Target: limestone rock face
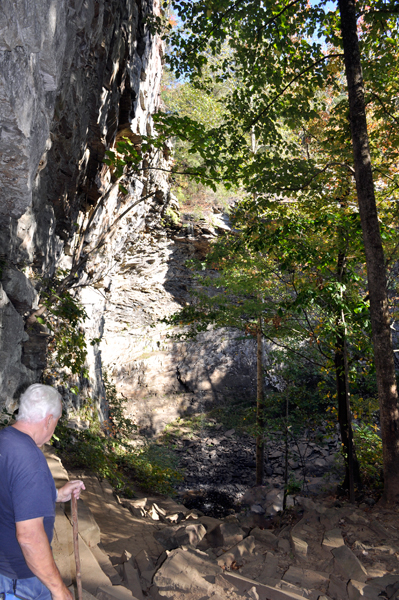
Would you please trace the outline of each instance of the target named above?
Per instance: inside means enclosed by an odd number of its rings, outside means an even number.
[[[45,363],[46,349],[45,333],[32,326],[24,331],[27,314],[36,308],[38,276],[51,277],[57,267],[71,268],[71,249],[76,231],[110,185],[109,172],[102,163],[106,151],[122,134],[139,135],[152,133],[152,115],[158,108],[163,49],[161,41],[151,36],[144,22],[146,15],[159,12],[159,2],[127,0],[40,0],[24,3],[5,0],[0,8],[0,277],[3,281],[0,312],[3,325],[0,352],[7,353],[0,366],[1,388],[0,404],[11,407],[20,390],[38,379]],[[166,192],[166,181],[157,182],[148,175],[135,185],[130,182],[128,200],[139,197],[147,184],[148,192],[163,187]],[[110,208],[114,213],[121,205],[121,195],[116,193]],[[109,227],[102,220],[97,212],[98,226]],[[141,212],[145,215],[151,210],[148,202]],[[155,207],[160,212],[163,204],[158,202]]]
[[[3,389],[19,390],[20,381],[29,380],[29,373],[25,366],[21,363],[21,346],[27,337],[25,333],[22,320],[14,307],[8,298],[0,283],[0,363],[1,367],[0,376],[0,388]],[[11,410],[12,406],[7,406]]]

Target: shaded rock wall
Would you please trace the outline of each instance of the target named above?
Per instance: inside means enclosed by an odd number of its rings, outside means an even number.
[[[160,11],[158,0],[40,0],[28,3],[5,0],[0,7],[0,263],[2,277],[0,292],[0,403],[10,405],[25,385],[38,380],[45,364],[46,331],[38,325],[27,329],[25,325],[26,316],[37,304],[36,289],[39,275],[51,276],[57,266],[69,269],[77,224],[83,225],[111,183],[103,162],[105,149],[113,143],[118,131],[129,126],[134,133],[149,133],[152,128],[152,115],[158,108],[162,52],[161,42],[150,35],[144,23],[147,13]],[[121,199],[116,188],[107,202],[108,216],[142,193],[144,187],[165,187],[165,181],[158,183],[149,173],[136,184],[131,183],[128,197]],[[93,236],[109,225],[98,210]],[[162,196],[155,209],[160,210],[167,197]],[[150,211],[150,201],[141,211]]]

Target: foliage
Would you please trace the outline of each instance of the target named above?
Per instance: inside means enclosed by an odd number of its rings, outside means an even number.
[[[13,415],[12,414],[8,412],[6,408],[3,408],[3,409],[0,416],[0,429],[1,429],[9,425],[10,422],[13,417]]]
[[[383,462],[382,451],[382,442],[380,434],[377,431],[377,427],[364,424],[354,424],[354,437],[363,481],[366,486],[373,489],[382,489],[383,485],[383,471],[382,466]]]
[[[80,374],[84,366],[87,354],[87,349],[84,331],[81,326],[87,318],[87,314],[84,308],[68,289],[57,293],[57,289],[62,278],[67,274],[63,271],[59,271],[53,279],[43,280],[42,303],[47,309],[46,316],[37,316],[36,320],[47,327],[51,334],[49,345],[49,351],[55,353],[55,360],[58,366],[68,368],[72,374]]]
[[[67,468],[82,468],[91,470],[101,479],[107,479],[118,494],[128,497],[134,497],[134,488],[136,484],[146,490],[151,490],[158,493],[167,494],[173,493],[173,485],[183,478],[176,468],[176,461],[174,455],[149,444],[141,448],[135,448],[125,439],[112,438],[97,430],[92,428],[80,431],[72,431],[66,425],[66,421],[60,421],[56,434],[56,448]]]
[[[124,439],[129,439],[137,429],[137,427],[131,419],[125,416],[125,409],[126,399],[118,395],[115,384],[110,380],[106,370],[103,373],[103,379],[106,395],[108,418],[104,423],[103,426],[108,435],[113,438]]]
[[[175,225],[179,224],[180,223],[180,219],[178,214],[172,208],[168,207],[165,211],[164,216],[165,214],[165,217],[169,218],[171,222]]]
[[[183,478],[177,467],[177,460],[173,452],[159,448],[153,444],[147,444],[142,447],[136,447],[130,438],[136,430],[134,423],[124,415],[124,405],[126,400],[117,394],[115,386],[105,373],[104,378],[108,411],[108,419],[101,424],[96,404],[92,399],[88,399],[77,413],[78,417],[89,423],[88,429],[74,430],[68,429],[66,414],[59,422],[53,441],[58,453],[68,468],[80,468],[92,470],[100,479],[105,478],[119,494],[129,497],[134,497],[134,486],[138,485],[144,489],[164,494],[174,493],[173,486]]]

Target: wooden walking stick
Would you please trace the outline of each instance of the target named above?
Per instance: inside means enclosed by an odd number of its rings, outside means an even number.
[[[73,531],[74,553],[75,557],[76,573],[76,580],[77,586],[78,600],[82,600],[82,592],[81,571],[79,551],[78,526],[78,518],[77,499],[72,493],[71,499],[72,519]]]

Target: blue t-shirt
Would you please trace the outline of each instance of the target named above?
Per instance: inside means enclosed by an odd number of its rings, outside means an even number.
[[[55,518],[55,512],[56,490],[53,478],[43,454],[30,436],[12,427],[8,427],[0,431],[0,574],[13,579],[23,579],[35,576],[26,564],[21,548],[16,537],[16,522],[43,517],[45,530],[50,544],[52,540]]]

